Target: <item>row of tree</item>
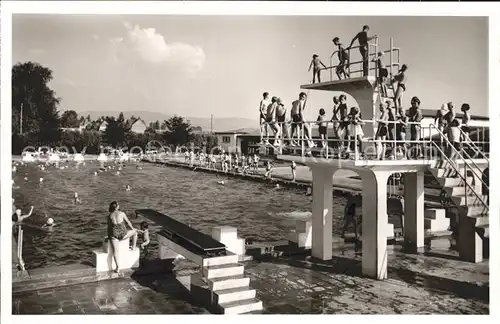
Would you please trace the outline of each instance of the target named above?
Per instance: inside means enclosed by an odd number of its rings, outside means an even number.
[[[58,108],[61,100],[47,84],[53,79],[52,71],[48,68],[32,62],[16,64],[12,70],[12,132],[13,137],[12,148],[13,154],[20,154],[26,146],[63,146],[69,148],[73,148],[78,152],[84,150],[89,154],[94,154],[99,152],[101,146],[124,147],[130,148],[136,146],[144,148],[150,143],[154,142],[174,148],[180,146],[189,146],[204,147],[208,149],[217,146],[216,138],[209,134],[203,133],[201,127],[194,127],[182,117],[174,116],[162,122],[157,121],[150,124],[144,134],[136,134],[130,130],[137,118],[133,116],[126,120],[121,112],[118,117],[111,116],[101,117],[93,121],[90,116],[80,116],[73,110],[66,111],[60,115]],[[105,132],[100,132],[99,128],[103,122],[107,122]],[[65,128],[79,128],[84,125],[80,131],[61,130]]]

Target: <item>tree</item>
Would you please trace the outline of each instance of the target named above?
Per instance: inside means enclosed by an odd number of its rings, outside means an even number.
[[[179,116],[175,116],[164,121],[165,128],[167,129],[164,134],[164,138],[166,142],[170,144],[175,146],[184,145],[188,144],[193,138],[192,127],[188,121],[184,120],[184,118]]]
[[[122,146],[126,144],[127,137],[130,133],[131,125],[125,121],[123,114],[124,113],[120,113],[118,119],[115,119],[115,117],[106,117],[105,121],[107,122],[107,126],[103,137],[107,144],[113,146],[113,147]]]
[[[80,118],[79,120],[78,115],[75,111],[71,110],[68,110],[63,113],[61,117],[61,127],[68,128],[75,128],[79,126],[80,124]]]
[[[53,79],[52,70],[37,63],[29,62],[16,64],[12,69],[12,132],[16,134],[20,132],[21,110],[22,105],[22,132],[36,135],[36,145],[57,145],[61,137],[59,116],[57,109],[61,99],[57,97],[54,91],[48,87],[48,83]]]

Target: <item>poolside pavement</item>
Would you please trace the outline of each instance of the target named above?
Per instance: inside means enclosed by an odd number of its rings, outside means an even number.
[[[474,264],[458,261],[453,252],[436,250],[432,252],[408,254],[396,247],[389,251],[388,279],[383,281],[369,279],[361,275],[361,258],[350,249],[334,250],[334,258],[330,261],[316,260],[307,255],[299,255],[283,257],[264,257],[244,263],[246,273],[251,279],[251,287],[257,290],[257,298],[263,301],[264,313],[271,314],[480,314],[489,314],[489,262]],[[112,280],[13,294],[13,314],[207,314],[207,310],[201,305],[197,304],[173,274],[158,273],[153,275]]]

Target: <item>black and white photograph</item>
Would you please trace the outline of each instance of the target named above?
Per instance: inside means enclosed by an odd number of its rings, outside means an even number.
[[[11,285],[11,304],[2,303],[2,318],[15,321],[16,315],[155,314],[399,314],[490,315],[490,159],[495,159],[490,143],[490,127],[491,87],[491,19],[486,9],[476,14],[447,13],[415,15],[404,11],[384,15],[382,10],[343,14],[333,11],[334,2],[323,3],[324,12],[287,10],[285,2],[274,3],[275,12],[245,4],[256,12],[197,13],[195,3],[185,14],[161,8],[170,4],[128,2],[128,12],[116,2],[116,12],[110,12],[112,0],[94,4],[95,12],[66,9],[71,4],[60,1],[61,12],[15,12],[13,2],[8,3],[9,18],[2,8],[2,205],[12,202],[12,220],[2,211],[2,286]],[[498,227],[498,205],[495,209],[494,224]],[[10,34],[3,30],[8,22]]]

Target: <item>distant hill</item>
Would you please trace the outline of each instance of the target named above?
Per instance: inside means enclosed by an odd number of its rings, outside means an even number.
[[[246,128],[259,128],[258,121],[244,118],[229,117],[221,118],[213,117],[213,131],[225,131]],[[161,122],[172,116],[172,115],[148,111],[124,111],[124,117],[129,119],[132,115],[143,119],[148,124],[157,120]],[[86,117],[89,113],[92,119],[96,119],[102,116],[118,116],[120,112],[118,111],[85,111],[77,113],[82,116]],[[210,118],[196,117],[187,117],[193,126],[197,126],[202,127],[202,130],[209,131],[211,122]]]

